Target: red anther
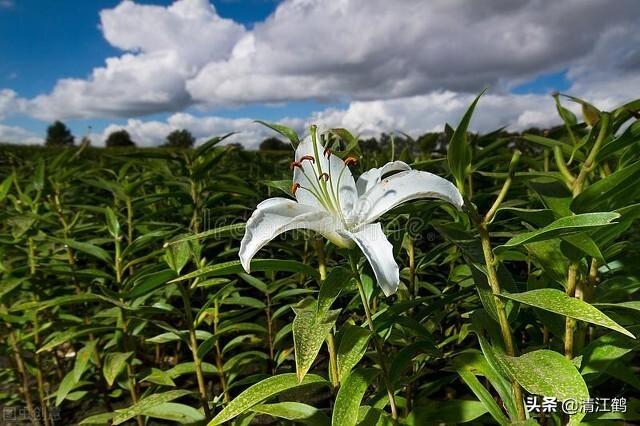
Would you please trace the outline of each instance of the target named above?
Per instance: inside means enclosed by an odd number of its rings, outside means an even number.
[[[321,174],[318,179],[320,180],[324,178],[326,182],[327,181],[328,181],[330,176],[329,175],[329,174],[325,172]]]
[[[300,162],[294,161],[290,164],[290,170],[292,170],[298,167],[302,168],[302,164]]]
[[[346,166],[355,165],[359,162],[358,161],[355,157],[347,157],[344,161]]]
[[[305,155],[300,158],[300,163],[302,163],[302,161],[307,160],[312,161],[310,162],[315,163],[315,161],[314,157],[309,155]]]
[[[324,149],[323,156],[327,157],[328,158],[330,157],[332,153],[330,149],[330,147],[329,149],[328,147]]]
[[[294,196],[297,190],[297,189],[301,187],[300,183],[293,183],[291,187],[291,192]]]

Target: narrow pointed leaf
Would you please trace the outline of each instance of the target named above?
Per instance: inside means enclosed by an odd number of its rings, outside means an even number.
[[[356,369],[348,375],[338,392],[333,410],[332,421],[332,426],[355,426],[357,421],[359,408],[363,397],[367,388],[378,373],[378,370],[370,369]]]
[[[296,315],[292,326],[295,354],[297,380],[301,382],[315,360],[326,337],[333,327],[339,311],[331,311],[325,316],[318,316],[315,309],[311,308],[304,309],[303,308],[294,309]]]
[[[218,425],[228,421],[243,413],[264,400],[287,390],[309,385],[328,385],[327,381],[321,377],[313,374],[306,375],[302,382],[298,382],[296,374],[292,373],[286,373],[267,378],[253,385],[244,391],[229,403],[223,410],[218,413],[212,421],[208,423],[208,426]]]
[[[523,233],[510,239],[503,245],[496,247],[495,251],[497,253],[526,244],[542,241],[591,230],[608,225],[620,217],[620,214],[613,212],[605,212],[603,213],[586,213],[578,215],[563,217],[542,228],[534,231]]]
[[[153,394],[140,400],[135,404],[125,409],[116,410],[116,415],[113,419],[113,425],[115,426],[121,424],[138,415],[142,415],[144,412],[167,402],[172,401],[186,395],[190,394],[192,392],[185,390],[173,390],[166,392]]]
[[[124,353],[118,352],[107,354],[104,359],[104,364],[103,371],[105,379],[109,386],[112,386],[114,382],[117,377],[125,368],[127,364],[129,359],[133,354],[133,352],[128,352]]]
[[[561,401],[572,399],[579,401],[585,401],[589,396],[589,392],[584,380],[574,365],[562,355],[556,352],[548,350],[538,350],[516,357],[501,355],[500,359],[506,371],[530,394],[554,397]],[[577,424],[585,413],[578,413],[572,416],[571,424]]]
[[[361,327],[346,324],[343,328],[343,334],[339,346],[337,354],[337,361],[338,377],[341,383],[347,377],[349,373],[357,364],[365,354],[371,334],[369,330]]]
[[[555,289],[544,288],[521,293],[503,294],[501,296],[527,305],[539,308],[565,316],[611,329],[628,336],[634,338],[633,334],[618,324],[606,315],[592,305],[577,298],[569,297],[565,292]]]

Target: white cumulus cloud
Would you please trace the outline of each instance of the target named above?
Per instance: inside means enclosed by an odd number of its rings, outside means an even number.
[[[244,133],[231,139],[253,147],[270,132],[252,122],[252,117],[231,119],[214,116],[218,107],[309,100],[339,101],[346,107],[325,109],[305,117],[281,120],[301,130],[310,122],[350,128],[364,135],[400,130],[414,134],[441,129],[445,122],[456,123],[475,94],[488,85],[490,90],[480,103],[472,125],[475,130],[489,130],[504,126],[517,130],[533,126],[544,127],[557,122],[554,106],[548,95],[509,93],[513,88],[546,73],[566,72],[570,92],[606,109],[639,96],[640,85],[640,1],[618,0],[613,8],[608,0],[397,0],[284,0],[268,18],[249,29],[233,20],[221,18],[209,0],[177,0],[168,6],[147,5],[124,0],[116,7],[100,11],[100,28],[106,41],[123,53],[106,59],[103,66],[93,69],[86,78],[63,78],[48,92],[27,101],[11,90],[0,90],[0,120],[21,113],[44,120],[75,118],[128,118],[124,126],[109,125],[97,138],[102,142],[107,133],[123,126],[140,145],[158,145],[173,128],[188,128],[200,139],[240,130]],[[166,120],[143,118],[156,113],[171,113]]]
[[[244,27],[230,20],[220,18],[211,4],[206,0],[180,0],[167,7],[142,5],[126,0],[113,9],[103,10],[100,15],[102,32],[107,41],[114,46],[127,52],[121,56],[106,59],[105,66],[94,69],[87,79],[60,79],[51,93],[42,95],[33,99],[29,108],[32,115],[41,119],[103,117],[128,117],[168,111],[179,111],[193,102],[186,90],[186,81],[194,76],[205,63],[226,57],[245,32]]]

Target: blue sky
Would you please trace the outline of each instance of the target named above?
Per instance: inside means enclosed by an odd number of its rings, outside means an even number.
[[[95,67],[102,66],[106,57],[119,55],[120,51],[110,45],[104,38],[99,28],[99,11],[119,4],[121,0],[102,0],[98,1],[74,0],[57,1],[41,0],[18,0],[0,8],[0,88],[6,87],[14,90],[22,96],[33,97],[50,90],[60,78],[72,77],[83,78]],[[231,19],[250,28],[257,22],[262,21],[275,10],[279,0],[224,0],[213,2],[219,15]],[[220,110],[218,115],[229,117],[249,116],[267,120],[275,120],[288,115],[304,116],[324,105],[309,101],[276,106],[254,105],[241,108],[227,108]],[[84,133],[90,124],[96,130],[110,123],[124,123],[126,119],[93,119],[89,120],[69,119],[65,122],[78,134]],[[15,124],[37,132],[44,132],[49,123],[24,116],[8,120],[7,124]],[[174,0],[136,0],[136,4],[171,5]],[[163,118],[168,114],[158,114],[149,118]]]
[[[627,57],[637,55],[638,2],[622,0],[614,11],[607,9],[606,1],[595,1],[587,5],[576,0],[567,0],[567,8],[549,0],[522,2],[505,10],[497,5],[467,7],[452,0],[445,9],[437,2],[408,1],[396,6],[382,0],[213,0],[138,0],[124,4],[117,0],[86,1],[0,0],[0,139],[15,139],[27,134],[33,142],[53,119],[63,119],[77,135],[85,134],[89,125],[97,135],[118,126],[133,130],[148,146],[157,143],[162,131],[188,123],[195,127],[197,136],[246,124],[248,119],[283,120],[298,128],[311,120],[354,126],[363,133],[399,129],[417,132],[431,130],[442,121],[454,121],[465,100],[484,87],[489,87],[491,118],[477,120],[480,129],[509,125],[521,127],[551,123],[553,107],[547,94],[556,90],[611,100],[625,97],[625,92],[603,94],[602,90],[620,77],[636,84],[639,70],[624,64]],[[574,36],[584,24],[592,29],[582,37]],[[608,56],[605,67],[597,57],[604,50]],[[415,108],[432,118],[421,122]],[[560,21],[567,28],[557,29]]]

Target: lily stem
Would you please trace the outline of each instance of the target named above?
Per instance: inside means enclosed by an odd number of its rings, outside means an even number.
[[[190,294],[190,288],[186,285],[181,285],[180,289],[183,300],[185,311],[185,315],[189,331],[190,343],[189,345],[192,353],[200,397],[205,416],[207,420],[211,419],[211,413],[209,407],[205,381],[202,369],[202,362],[198,352],[198,346],[193,316],[191,311]]]
[[[588,176],[593,170],[597,164],[596,159],[598,153],[608,133],[610,117],[608,113],[602,113],[599,124],[600,126],[599,132],[595,142],[587,158],[580,169],[578,176],[573,184],[573,197],[574,199],[581,194],[584,185]],[[574,354],[574,329],[576,325],[576,320],[566,317],[565,324],[565,333],[564,350],[566,359],[572,359]],[[568,269],[567,278],[566,294],[571,297],[575,297],[579,264],[578,262],[571,262]]]
[[[478,213],[470,202],[466,203],[468,205],[471,216],[479,231],[487,275],[487,279],[492,292],[501,333],[506,352],[508,356],[515,356],[517,352],[512,333],[508,320],[504,303],[500,297],[501,291],[501,287],[497,273],[497,268],[498,262],[493,255],[492,247],[489,233],[487,225],[492,222],[511,185],[514,171],[520,157],[520,151],[514,151],[509,168],[509,174],[492,206],[482,219]],[[512,380],[511,382],[517,413],[518,420],[524,421],[526,418],[523,400],[522,388],[516,380]]]
[[[565,320],[565,336],[564,347],[565,357],[570,360],[573,358],[574,346],[574,328],[577,322],[572,318],[567,316]],[[568,271],[566,293],[569,297],[575,297],[576,286],[577,282],[577,275],[579,264],[576,262],[571,262]]]
[[[391,416],[395,424],[398,418],[396,401],[395,400],[394,391],[390,380],[382,343],[378,334],[375,329],[368,301],[359,275],[357,263],[357,257],[352,251],[350,254],[350,259],[352,270],[355,276],[358,289],[363,305],[368,325],[372,334],[375,347],[378,355],[378,359],[383,375],[383,379],[388,395],[391,411]]]
[[[502,337],[507,355],[512,357],[516,355],[516,350],[511,330],[506,313],[506,309],[502,300],[499,296],[501,292],[501,287],[498,278],[496,268],[497,263],[493,255],[489,233],[484,222],[479,227],[482,246],[486,267],[488,281],[493,294]],[[517,411],[518,419],[524,421],[526,417],[523,402],[522,389],[517,381],[513,380],[511,382]]]

